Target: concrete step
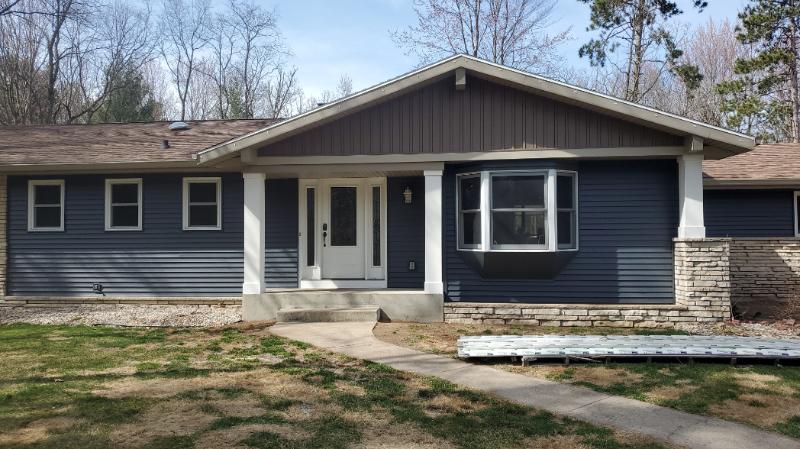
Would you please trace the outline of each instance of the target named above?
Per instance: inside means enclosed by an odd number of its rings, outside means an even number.
[[[375,305],[364,306],[348,308],[288,308],[282,309],[277,312],[277,322],[377,322],[380,317],[380,308]]]

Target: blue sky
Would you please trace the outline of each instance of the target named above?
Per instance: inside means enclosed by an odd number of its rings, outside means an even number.
[[[293,53],[292,63],[299,68],[299,81],[308,94],[315,95],[323,90],[334,88],[341,74],[349,74],[357,91],[406,72],[417,65],[417,61],[395,46],[389,35],[390,30],[403,29],[416,21],[412,0],[293,0],[273,1],[263,0],[265,7],[275,7],[279,16],[279,25]],[[589,7],[577,0],[559,0],[554,10],[551,28],[554,33],[571,27],[571,39],[560,48],[566,64],[580,70],[589,65],[577,55],[579,47],[592,35],[585,31],[589,18]],[[690,6],[691,0],[677,0],[685,12],[677,21],[689,25],[703,23],[709,19],[720,20],[727,18],[733,21],[746,0],[709,0],[710,6],[700,13]]]

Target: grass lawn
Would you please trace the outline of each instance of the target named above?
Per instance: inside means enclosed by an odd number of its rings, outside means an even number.
[[[783,433],[800,439],[800,367],[778,367],[770,365],[734,366],[727,364],[630,363],[584,364],[565,366],[558,364],[543,364],[524,367],[510,362],[498,362],[495,367],[522,374],[580,385],[599,391],[628,397],[697,414],[709,415]],[[583,334],[676,333],[662,329],[563,328],[487,325],[380,323],[375,331],[376,336],[384,340],[423,351],[456,356],[458,337],[462,335],[507,334],[578,333]]]
[[[651,449],[665,447],[647,440],[522,407],[456,387],[444,381],[402,373],[381,365],[350,359],[273,336],[265,327],[242,326],[211,330],[195,330],[13,325],[0,327],[0,448],[170,448],[414,448],[546,448]]]

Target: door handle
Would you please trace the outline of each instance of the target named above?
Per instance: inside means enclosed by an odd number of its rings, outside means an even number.
[[[326,247],[327,228],[327,223],[323,223],[322,228],[323,229],[322,236],[323,237],[322,239],[323,247]]]

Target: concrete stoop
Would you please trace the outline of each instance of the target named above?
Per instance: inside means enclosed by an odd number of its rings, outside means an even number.
[[[277,312],[277,321],[282,323],[297,322],[303,322],[307,323],[320,322],[377,322],[380,317],[381,312],[380,307],[371,305],[348,308],[288,308],[282,309]]]

